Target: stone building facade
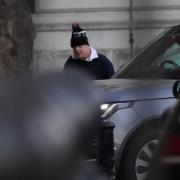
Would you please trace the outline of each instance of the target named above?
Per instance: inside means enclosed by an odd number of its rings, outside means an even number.
[[[72,22],[79,22],[81,25],[87,32],[90,44],[99,51],[107,55],[107,56],[113,63],[115,70],[129,59],[132,49],[133,55],[134,55],[158,34],[166,28],[172,25],[179,23],[180,17],[180,0],[147,0],[149,1],[141,0],[90,0],[35,0],[35,12],[32,16],[36,29],[36,37],[34,43],[34,54],[33,69],[36,71],[58,71],[62,70],[64,63],[69,55],[72,53],[70,48],[71,26]],[[133,46],[130,45],[130,33],[134,40]],[[132,4],[132,12],[130,6],[131,2]]]

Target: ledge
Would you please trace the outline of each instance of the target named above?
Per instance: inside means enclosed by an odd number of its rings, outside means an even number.
[[[96,7],[90,8],[92,7],[78,8],[65,8],[59,9],[61,8],[53,9],[42,9],[38,7],[36,7],[36,14],[53,13],[77,13],[94,12],[103,12],[112,11],[116,12],[129,11],[129,7],[127,6],[123,6],[125,7],[107,7],[99,8],[101,7]],[[173,5],[169,6],[166,5],[162,6],[133,6],[132,10],[135,12],[136,11],[148,11],[161,10],[159,11],[166,10],[170,10],[168,11],[175,10],[180,10],[180,5]]]
[[[105,23],[101,22],[97,23],[96,22],[88,23],[82,23],[82,26],[85,28],[83,29],[95,31],[96,30],[124,30],[129,29],[129,21],[125,21],[123,22],[110,22]],[[135,29],[162,29],[172,26],[176,24],[180,24],[178,20],[170,20],[156,21],[150,20],[148,21],[137,21],[133,23],[132,28]],[[71,27],[69,23],[58,23],[54,24],[48,23],[49,24],[41,23],[36,23],[35,26],[37,32],[45,32],[64,31],[71,31]]]

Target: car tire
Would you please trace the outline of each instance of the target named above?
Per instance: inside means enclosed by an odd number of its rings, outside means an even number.
[[[147,175],[153,151],[154,151],[158,140],[157,141],[161,128],[162,127],[156,124],[150,124],[142,127],[137,130],[129,140],[124,151],[121,162],[121,165],[119,169],[119,172],[117,172],[117,179],[130,180],[141,180],[145,179],[146,175]]]

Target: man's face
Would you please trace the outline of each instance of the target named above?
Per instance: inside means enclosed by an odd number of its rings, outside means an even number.
[[[80,45],[72,48],[73,50],[73,51],[75,58],[82,60],[85,60],[89,58],[90,56],[91,51],[89,45]]]

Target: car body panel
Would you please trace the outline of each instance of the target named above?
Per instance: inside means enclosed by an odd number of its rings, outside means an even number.
[[[126,136],[128,136],[132,134],[135,130],[138,127],[145,122],[147,122],[149,120],[155,119],[159,119],[159,118],[166,108],[171,107],[169,106],[174,106],[176,102],[176,99],[172,98],[173,99],[153,100],[141,102],[136,102],[133,107],[128,108],[119,110],[112,115],[109,119],[111,121],[116,125],[114,131],[114,141],[116,145],[116,148],[119,148],[121,145]],[[163,104],[162,102],[163,100]]]
[[[173,88],[172,87],[172,83],[173,84],[175,80],[166,80],[156,79],[149,80],[151,79],[145,80],[147,79],[142,80],[126,79],[110,79],[108,80],[97,80],[96,82],[98,86],[102,89],[103,89],[103,99],[104,103],[109,102],[107,103],[114,102],[119,102],[134,101],[145,100],[156,99],[171,98],[173,97],[172,90],[168,90]]]
[[[144,80],[122,79],[111,79],[106,81],[100,80],[96,82],[104,91],[104,103],[108,102],[108,103],[132,102],[136,102],[127,108],[118,110],[108,119],[116,124],[114,131],[114,139],[118,149],[122,142],[125,138],[128,133],[133,132],[136,126],[144,121],[148,119],[154,119],[160,117],[162,112],[168,107],[174,105],[176,101],[172,93],[172,86],[175,80]]]

